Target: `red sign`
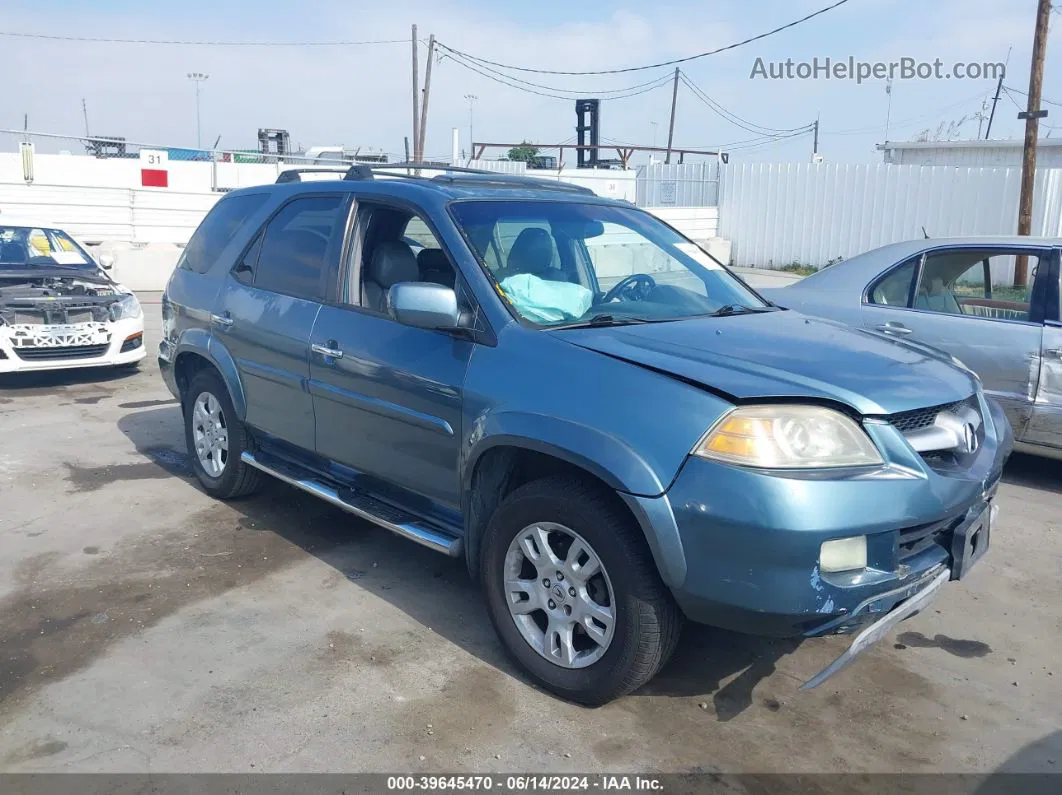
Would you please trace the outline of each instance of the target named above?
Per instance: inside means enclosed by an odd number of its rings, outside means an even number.
[[[159,169],[151,169],[141,168],[142,187],[159,187],[164,188],[168,187],[168,171]]]

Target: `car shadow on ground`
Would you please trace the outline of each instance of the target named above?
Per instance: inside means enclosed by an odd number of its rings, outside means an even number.
[[[1003,482],[1014,485],[1056,493],[1062,493],[1062,461],[1020,453],[1015,453],[1008,462],[1003,472]]]
[[[41,390],[40,394],[45,395],[57,388],[90,384],[106,384],[132,378],[138,373],[134,368],[126,366],[116,367],[88,367],[57,370],[0,374],[0,390],[21,394],[32,395],[34,390]]]
[[[274,480],[256,496],[224,503],[242,516],[237,522],[245,531],[274,533],[326,564],[348,580],[383,599],[413,619],[484,662],[516,678],[525,679],[505,653],[490,624],[477,584],[468,575],[463,560],[447,558],[359,519],[283,483]],[[719,720],[730,720],[752,704],[752,688],[774,672],[777,661],[797,647],[798,641],[764,639],[687,623],[674,659],[637,696],[712,698]],[[166,473],[183,479],[190,487],[199,488],[187,459],[179,410],[176,406],[132,412],[122,417],[117,425],[140,453]],[[739,675],[725,685],[721,684],[735,674]]]

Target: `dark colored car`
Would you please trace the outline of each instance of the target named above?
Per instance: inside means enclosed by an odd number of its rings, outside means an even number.
[[[222,499],[250,494],[268,474],[442,553],[463,558],[482,586],[495,629],[520,666],[554,694],[597,705],[648,682],[674,651],[683,617],[747,632],[795,636],[860,632],[848,651],[807,685],[814,686],[901,620],[921,610],[948,580],[962,578],[988,547],[996,486],[1013,442],[1007,421],[973,375],[934,350],[786,311],[766,302],[696,245],[647,212],[564,183],[458,172],[418,177],[354,167],[344,180],[284,183],[232,192],[218,202],[193,236],[165,291],[159,363],[168,386],[181,401],[192,464],[205,490]],[[937,444],[916,450],[910,440],[931,426]]]

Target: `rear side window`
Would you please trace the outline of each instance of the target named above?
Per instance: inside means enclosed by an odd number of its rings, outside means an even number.
[[[204,273],[208,271],[241,225],[263,205],[267,198],[267,194],[248,194],[223,198],[213,208],[203,220],[189,241],[181,258],[179,267],[199,273]]]
[[[259,288],[311,300],[321,300],[323,296],[324,273],[327,268],[327,256],[331,239],[340,220],[344,200],[342,196],[324,195],[293,200],[281,209],[266,227],[255,269],[254,284]]]
[[[920,258],[916,257],[893,271],[877,282],[870,292],[870,303],[888,306],[908,307],[910,292],[916,266]]]

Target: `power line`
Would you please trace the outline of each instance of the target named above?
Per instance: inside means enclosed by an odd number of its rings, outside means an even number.
[[[407,39],[385,40],[359,40],[293,41],[231,41],[130,39],[80,36],[0,31],[0,36],[4,37],[97,43],[202,46],[253,47],[338,47],[381,44],[408,43]]]
[[[574,97],[541,91],[511,82],[495,73],[488,72],[469,63],[462,58],[450,56],[452,61],[495,82],[505,85],[511,88],[549,98],[570,101]],[[613,100],[631,97],[646,93],[667,84],[671,80],[670,76],[665,76],[654,81],[639,90],[607,98]],[[437,40],[436,45],[441,46]]]
[[[1021,90],[1005,86],[1004,85],[1004,90],[1008,91],[1012,91],[1026,97],[1028,96],[1027,92],[1021,91]],[[1041,102],[1047,104],[1062,107],[1062,102],[1055,101],[1041,98]],[[1026,109],[1022,108],[1023,112]]]
[[[728,110],[710,97],[701,89],[684,73],[680,73],[680,77],[685,84],[701,102],[708,106],[715,113],[731,123],[751,133],[759,135],[773,135],[777,133],[787,133],[812,128],[813,122],[796,128],[770,128],[747,120]]]
[[[984,91],[975,95],[927,113],[892,122],[892,127],[899,128],[929,118],[938,118],[941,113],[961,106],[984,96]],[[880,124],[871,127],[853,128],[841,130],[831,130],[821,133],[825,135],[857,135],[880,131]]]
[[[499,71],[475,62],[471,62],[460,56],[449,55],[441,57],[447,58],[467,68],[475,67],[483,70],[500,79],[509,80],[522,85],[539,89],[582,96],[595,95],[619,94],[647,87],[654,87],[657,82],[670,80],[671,75],[667,74],[639,84],[622,88],[612,89],[602,89],[598,88],[578,90],[546,85],[525,80]]]
[[[583,71],[571,71],[540,69],[510,65],[477,57],[451,47],[437,41],[437,45],[452,53],[464,56],[478,63],[515,71],[543,74],[570,75],[591,75],[614,74],[646,70],[675,65],[721,53],[758,41],[808,21],[850,1],[848,0],[837,0],[830,5],[776,28],[719,48],[681,58],[640,66],[605,70]]]

